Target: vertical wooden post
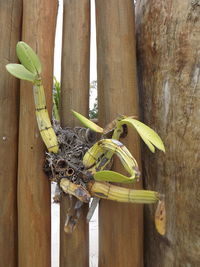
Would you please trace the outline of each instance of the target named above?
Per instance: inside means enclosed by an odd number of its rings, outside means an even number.
[[[17,162],[18,140],[18,128],[19,106],[19,81],[13,77],[6,71],[5,66],[6,64],[17,61],[15,49],[16,43],[20,40],[21,36],[22,4],[22,0],[15,1],[12,0],[8,1],[0,1],[0,34],[1,38],[0,47],[0,69],[1,73],[0,86],[0,163],[0,201],[1,205],[0,220],[0,266],[17,267]]]
[[[166,266],[200,266],[200,251],[199,247],[200,233],[199,217],[200,203],[200,184],[199,180],[200,168],[200,144],[199,140],[200,134],[200,22],[200,10],[199,1],[180,0],[176,1],[138,0],[136,12],[137,24],[138,61],[141,97],[145,122],[158,131],[166,146],[166,154],[156,153],[154,157],[145,149],[144,154],[144,165],[145,187],[165,193],[167,220],[167,228],[166,235],[162,237],[154,230],[153,220],[154,208],[148,205],[145,210],[145,266],[149,267]]]
[[[138,98],[136,78],[135,40],[134,23],[134,8],[132,0],[96,0],[97,38],[97,77],[99,98],[99,118],[102,126],[114,119],[118,114],[131,115],[138,115]],[[138,267],[143,265],[143,232],[142,205],[124,204],[101,200],[99,216],[99,267],[110,267],[114,266],[123,267]],[[130,129],[128,136],[124,142],[136,158],[140,165],[140,148],[138,136]],[[114,169],[120,171],[119,162],[115,162]],[[136,184],[136,188],[141,188],[141,182]]]
[[[62,63],[61,100],[61,117],[62,125],[72,127],[77,125],[78,121],[74,119],[70,111],[72,108],[86,116],[88,116],[89,102],[89,67],[90,23],[90,0],[84,0],[80,1],[78,0],[64,0],[63,36]],[[89,263],[89,249],[88,226],[86,222],[87,205],[85,205],[83,216],[73,234],[64,234],[64,225],[66,217],[66,213],[69,207],[69,202],[67,198],[64,198],[61,203],[61,218],[60,241],[60,261],[61,267],[67,266],[72,267],[88,267]]]
[[[20,101],[20,118],[19,141],[19,157],[18,180],[18,214],[19,218],[18,222],[19,242],[19,267],[25,267],[29,266],[46,267],[51,266],[51,259],[50,216],[51,207],[50,194],[50,184],[43,171],[43,166],[45,151],[43,143],[38,130],[35,115],[32,86],[29,82],[21,82]],[[42,61],[43,71],[42,73],[49,112],[51,113],[52,91],[54,38],[57,9],[57,1],[39,0],[41,1],[29,0],[23,0],[23,41],[27,42],[37,53]]]

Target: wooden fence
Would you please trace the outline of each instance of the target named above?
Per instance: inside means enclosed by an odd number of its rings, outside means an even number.
[[[63,15],[64,13],[63,22],[63,40],[62,57],[61,104],[61,118],[63,126],[74,126],[78,123],[71,115],[71,109],[74,109],[86,116],[88,116],[89,108],[89,70],[90,48],[90,0],[74,0],[76,1],[64,0]],[[88,208],[86,204],[83,209],[83,214],[78,228],[71,236],[64,234],[63,230],[66,217],[66,212],[70,202],[66,199],[61,204],[61,217],[60,240],[60,266],[72,266],[76,267],[81,266],[89,266],[89,232],[88,225],[86,222],[86,216]]]
[[[0,23],[6,27],[1,27],[1,34],[0,57],[2,76],[0,83],[0,153],[1,157],[0,166],[0,197],[2,208],[0,216],[0,266],[19,267],[50,267],[51,263],[50,246],[51,241],[50,228],[50,185],[42,170],[45,149],[38,131],[35,118],[31,85],[27,82],[20,82],[6,73],[5,64],[16,61],[15,48],[16,42],[22,39],[35,49],[42,60],[44,84],[48,107],[51,111],[52,97],[53,54],[57,6],[57,1],[39,0],[10,0],[8,1],[0,1]],[[97,34],[98,85],[99,103],[99,123],[103,126],[117,116],[117,114],[138,115],[138,99],[136,77],[135,40],[134,29],[134,8],[132,0],[96,0]],[[72,108],[88,117],[89,99],[90,18],[90,0],[64,0],[63,35],[62,66],[62,93],[61,114],[62,126],[73,126],[78,123],[72,117],[69,111]],[[143,229],[142,206],[138,205],[119,204],[103,200],[100,205],[99,220],[100,239],[99,248],[99,267],[123,266],[130,267],[143,265]],[[89,267],[89,250],[88,225],[86,221],[87,205],[84,206],[82,219],[73,235],[66,235],[63,230],[64,221],[69,204],[67,198],[61,203],[60,260],[60,267]],[[125,142],[132,151],[134,143],[134,154],[140,163],[140,150],[138,138],[131,132]],[[116,161],[114,165],[115,170],[120,170]],[[141,188],[142,184],[138,183],[137,188]]]
[[[0,50],[0,67],[1,71],[0,88],[0,158],[1,156],[0,165],[0,201],[1,205],[0,220],[0,266],[4,266],[8,265],[13,267],[17,266],[17,188],[17,162],[18,140],[18,128],[19,106],[19,82],[6,72],[5,65],[11,61],[17,61],[15,50],[16,43],[21,37],[22,2],[21,0],[15,1],[15,5],[13,7],[13,1],[0,1],[0,31],[1,35]]]
[[[166,148],[166,155],[158,155],[154,157],[148,153],[146,148],[143,152],[144,163],[143,168],[147,188],[154,188],[164,193],[166,197],[167,229],[166,235],[161,238],[156,232],[152,223],[153,207],[149,205],[145,209],[145,237],[144,241],[145,259],[145,267],[170,266],[200,266],[200,251],[199,247],[200,233],[199,223],[200,219],[200,190],[199,183],[200,167],[199,158],[200,144],[199,140],[200,134],[199,120],[200,116],[200,22],[200,1],[180,0],[176,1],[138,0],[136,5],[138,68],[141,98],[143,105],[144,122],[156,129],[164,140]]]

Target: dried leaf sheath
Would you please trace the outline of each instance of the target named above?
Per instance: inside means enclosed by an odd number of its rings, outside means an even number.
[[[166,231],[166,216],[165,201],[163,197],[161,200],[159,200],[156,210],[155,215],[155,225],[158,232],[162,235],[164,235]]]
[[[91,197],[87,190],[83,187],[83,186],[75,184],[71,182],[67,179],[61,179],[60,184],[60,186],[65,193],[69,194],[74,196],[83,202],[88,203],[90,201],[90,197]]]
[[[44,90],[44,89],[40,79],[34,84],[33,89],[33,90],[35,105],[35,109],[38,126],[41,136],[49,152],[57,153],[58,151],[58,145],[57,138],[53,129],[52,126],[48,113],[46,106],[46,102]]]

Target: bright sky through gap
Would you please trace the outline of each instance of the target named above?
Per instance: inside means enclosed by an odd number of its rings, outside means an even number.
[[[56,31],[55,38],[54,56],[54,75],[59,82],[61,78],[61,59],[62,41],[62,37],[63,19],[63,0],[59,0],[59,5],[57,19]]]

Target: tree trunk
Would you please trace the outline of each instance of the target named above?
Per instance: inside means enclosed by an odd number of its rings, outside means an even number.
[[[97,70],[99,110],[99,121],[102,126],[116,118],[118,114],[131,115],[138,115],[138,96],[136,78],[135,39],[134,24],[134,10],[133,1],[129,0],[96,0],[97,36]],[[99,211],[99,267],[111,267],[115,266],[122,267],[138,267],[143,266],[143,231],[142,205],[137,205],[113,202],[108,200],[101,200]],[[138,136],[130,129],[127,138],[122,141],[130,150],[140,164],[140,148]],[[119,161],[115,161],[114,169],[122,173],[123,169],[120,165]],[[141,188],[141,182],[134,187]]]
[[[144,121],[158,132],[164,141],[166,148],[166,156],[159,152],[154,156],[144,148],[144,161],[145,187],[151,189],[165,193],[167,214],[167,230],[166,235],[162,237],[157,234],[153,225],[154,208],[149,205],[145,211],[145,266],[158,266],[167,267],[190,266],[194,267],[200,266],[200,251],[199,247],[200,233],[200,196],[200,185],[199,181],[200,169],[200,144],[199,140],[200,136],[199,120],[200,116],[200,85],[199,81],[200,65],[200,1],[179,0],[175,1],[138,0],[136,12],[137,29],[139,78]]]
[[[12,62],[16,62],[17,60],[15,49],[16,44],[21,38],[22,3],[21,0],[16,1],[11,0],[7,1],[0,1],[0,34],[1,38],[0,47],[0,68],[1,72],[0,87],[0,168],[0,201],[1,205],[0,220],[0,266],[17,267],[17,164],[18,142],[18,128],[19,106],[19,81],[10,75],[6,70],[5,65]]]
[[[84,0],[81,1],[77,0],[64,0],[63,34],[62,63],[61,92],[61,118],[62,126],[67,127],[65,126],[72,127],[77,126],[79,122],[74,118],[71,112],[71,108],[79,112],[85,116],[88,116],[89,111],[89,72],[90,40],[90,0]],[[63,197],[61,203],[60,242],[60,266],[63,267],[67,266],[80,267],[89,267],[89,239],[88,224],[86,221],[86,216],[88,209],[88,205],[84,204],[82,211],[82,216],[77,226],[71,235],[64,232],[64,226],[67,212],[70,206],[70,202],[67,197]],[[73,203],[76,201],[73,198]]]
[[[23,81],[21,82],[20,103],[20,118],[19,141],[19,158],[18,181],[18,207],[19,225],[18,229],[19,235],[19,267],[33,266],[42,267],[49,267],[51,264],[51,224],[50,220],[51,204],[51,198],[50,183],[43,171],[43,167],[45,152],[45,148],[40,135],[36,121],[32,84]],[[22,39],[26,42],[36,51],[40,58],[42,63],[43,69],[42,73],[48,109],[51,115],[52,91],[53,65],[54,40],[57,9],[57,1],[39,0],[41,1],[29,0],[23,0],[23,35]]]

